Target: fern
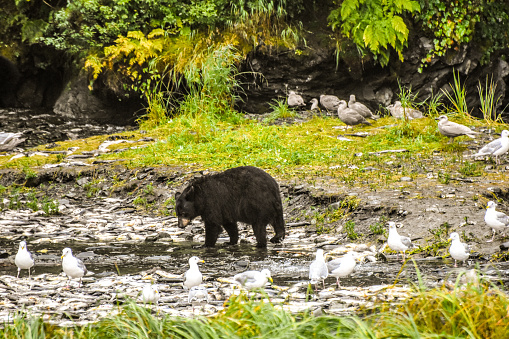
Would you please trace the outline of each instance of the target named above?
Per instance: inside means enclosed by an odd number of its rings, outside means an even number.
[[[420,11],[420,6],[417,1],[409,0],[375,0],[371,1],[363,0],[345,0],[341,3],[340,8],[332,10],[328,18],[329,24],[334,31],[340,28],[342,34],[346,37],[351,39],[364,53],[366,48],[371,52],[374,58],[379,61],[381,65],[385,66],[389,61],[390,52],[389,48],[392,47],[398,54],[400,60],[403,61],[403,49],[406,48],[409,31],[404,21],[404,15],[411,14]]]

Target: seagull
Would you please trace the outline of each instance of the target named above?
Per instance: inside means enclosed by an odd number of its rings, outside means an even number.
[[[244,287],[249,290],[263,287],[268,281],[273,282],[270,271],[268,269],[264,269],[261,271],[247,271],[234,275],[234,279]]]
[[[306,105],[301,95],[298,94],[293,91],[289,91],[289,94],[287,99],[287,103],[289,107],[298,106],[306,106]]]
[[[413,246],[409,237],[404,236],[400,236],[397,231],[395,222],[389,221],[389,234],[387,242],[388,246],[393,250],[399,252],[403,252],[402,261],[403,262],[405,258],[406,250]]]
[[[202,274],[199,269],[198,264],[199,263],[204,263],[204,261],[200,259],[196,256],[192,256],[189,260],[189,264],[190,268],[185,272],[183,284],[186,289],[190,289],[194,286],[199,286],[202,282]]]
[[[509,216],[501,212],[495,210],[497,205],[494,201],[489,201],[487,205],[487,209],[484,220],[485,220],[486,224],[492,228],[493,235],[491,240],[486,242],[493,242],[495,233],[497,230],[501,231],[506,229],[509,225]]]
[[[340,120],[348,126],[352,127],[359,124],[371,125],[363,116],[356,111],[352,109],[347,107],[347,105],[346,101],[342,100],[340,100],[339,106],[337,110],[338,116]]]
[[[311,284],[315,284],[315,289],[318,282],[322,280],[323,288],[325,288],[324,280],[328,277],[329,271],[327,265],[325,261],[325,257],[323,249],[317,249],[316,253],[316,257],[314,261],[310,264],[309,271],[309,279]]]
[[[471,156],[479,156],[488,155],[495,156],[497,165],[498,163],[499,165],[498,156],[506,153],[509,149],[509,130],[503,130],[501,134],[501,138],[496,139],[486,145],[480,149],[477,153]]]
[[[30,268],[34,266],[34,258],[31,252],[27,250],[27,246],[25,241],[20,241],[18,251],[15,257],[15,263],[18,268],[18,272],[17,277],[18,279],[21,269],[28,269],[29,277],[30,279]]]
[[[315,98],[313,98],[310,102],[312,105],[310,109],[311,111],[315,110],[319,110],[320,112],[319,104],[318,100]]]
[[[340,99],[337,97],[333,95],[327,95],[321,94],[319,100],[321,105],[325,108],[330,111],[337,111],[338,107],[339,107]]]
[[[142,291],[142,299],[144,303],[157,304],[160,298],[160,294],[156,285],[148,284],[146,285],[145,285]]]
[[[21,137],[22,133],[18,133],[0,132],[0,151],[9,151],[13,149],[19,144],[26,140],[24,139],[19,138]]]
[[[449,249],[449,252],[451,256],[455,261],[455,263],[454,267],[457,267],[457,260],[464,261],[468,260],[469,254],[469,246],[466,244],[461,242],[459,237],[459,233],[454,232],[450,234],[449,240],[452,240],[451,245]]]
[[[73,256],[71,248],[64,248],[61,256],[62,262],[62,267],[64,272],[68,277],[68,287],[71,278],[80,278],[79,286],[82,286],[82,278],[87,272],[86,266],[84,264],[81,260]]]
[[[193,312],[194,312],[195,306],[198,305],[204,305],[209,302],[209,297],[207,289],[203,286],[193,286],[189,291],[188,299],[188,303],[192,304],[193,308]]]
[[[402,105],[400,101],[396,101],[395,103],[390,105],[386,107],[390,112],[393,117],[399,119],[404,119],[405,117],[409,120],[423,118],[423,113],[420,111],[409,107],[405,108]]]
[[[348,107],[356,111],[365,118],[368,119],[376,120],[380,117],[379,116],[373,115],[372,111],[366,106],[363,104],[356,101],[356,97],[352,94],[350,97],[348,104]]]
[[[465,135],[471,138],[475,138],[475,135],[479,133],[474,131],[468,127],[448,120],[448,116],[442,115],[435,119],[439,120],[438,124],[438,129],[441,134],[445,136],[450,138],[450,143],[454,142],[454,138],[463,135]]]
[[[329,261],[327,265],[330,276],[336,277],[337,281],[336,281],[338,289],[340,287],[339,280],[340,276],[342,278],[350,275],[353,271],[356,265],[356,261],[353,255],[353,252],[347,252],[343,257]]]

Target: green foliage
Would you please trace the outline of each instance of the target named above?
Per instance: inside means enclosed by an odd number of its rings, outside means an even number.
[[[490,80],[487,74],[484,89],[479,79],[478,89],[479,97],[481,105],[480,109],[483,115],[484,119],[488,124],[492,124],[495,122],[503,123],[501,116],[503,112],[497,113],[496,108],[498,103],[501,97],[495,98],[497,85],[493,80],[493,75]]]
[[[380,216],[379,221],[374,224],[369,226],[370,231],[374,234],[377,235],[385,234],[387,231],[386,224],[389,218],[386,216]]]
[[[339,7],[331,11],[328,21],[333,30],[339,29],[344,36],[352,39],[357,46],[363,51],[367,48],[380,63],[383,67],[388,64],[390,57],[390,46],[397,52],[400,60],[403,61],[403,50],[406,46],[409,32],[408,28],[404,21],[404,16],[408,14],[413,14],[420,11],[420,7],[418,1],[406,0],[388,0],[384,1],[380,0],[369,1],[363,0],[344,0]]]
[[[461,47],[475,39],[483,48],[483,62],[489,62],[492,52],[506,48],[509,44],[509,37],[507,33],[509,26],[509,4],[505,1],[479,0],[459,0],[455,1],[435,0],[420,0],[422,10],[418,16],[422,23],[424,29],[434,36],[432,48],[422,62],[420,70],[428,64],[434,57],[446,56],[448,51],[460,52]]]
[[[455,112],[461,116],[464,117],[470,116],[468,110],[466,102],[466,90],[464,86],[461,82],[459,71],[457,73],[453,70],[454,84],[449,84],[452,90],[449,91],[442,89],[443,93],[452,105]]]
[[[266,122],[272,122],[278,119],[279,118],[288,118],[296,116],[297,114],[293,109],[289,108],[286,102],[286,100],[281,100],[273,99],[274,103],[275,104],[269,103],[269,105],[272,110],[272,111],[268,117],[263,120]]]
[[[348,239],[353,240],[354,240],[358,239],[361,235],[355,232],[355,223],[353,220],[349,220],[345,223],[344,228],[344,229],[347,234]]]
[[[458,171],[465,176],[474,177],[482,176],[483,172],[482,168],[480,164],[476,162],[470,162],[468,161],[464,163],[462,167],[460,167]]]
[[[55,200],[48,199],[46,196],[41,203],[41,208],[44,212],[46,216],[54,215],[59,213],[59,202]]]

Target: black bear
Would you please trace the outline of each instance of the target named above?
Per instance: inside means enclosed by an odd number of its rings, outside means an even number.
[[[266,236],[266,230],[267,224],[271,224],[275,231],[275,235],[270,241],[274,243],[281,242],[285,236],[285,226],[279,186],[275,179],[261,169],[249,165],[230,169],[218,174],[205,176],[192,180],[182,193],[175,193],[176,211],[178,219],[178,226],[184,228],[194,217],[201,216],[205,224],[205,247],[214,247],[223,226],[229,236],[231,246],[238,243],[238,227],[237,222],[243,222],[247,224],[251,224],[257,241],[257,247],[266,247],[267,243]]]

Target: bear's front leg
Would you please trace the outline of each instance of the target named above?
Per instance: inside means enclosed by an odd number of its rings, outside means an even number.
[[[208,247],[214,247],[217,241],[219,235],[221,231],[221,226],[217,224],[208,222],[205,222],[205,246]]]
[[[225,222],[223,226],[226,231],[228,234],[230,239],[229,244],[230,245],[236,245],[238,242],[239,235],[238,226],[236,222]]]

